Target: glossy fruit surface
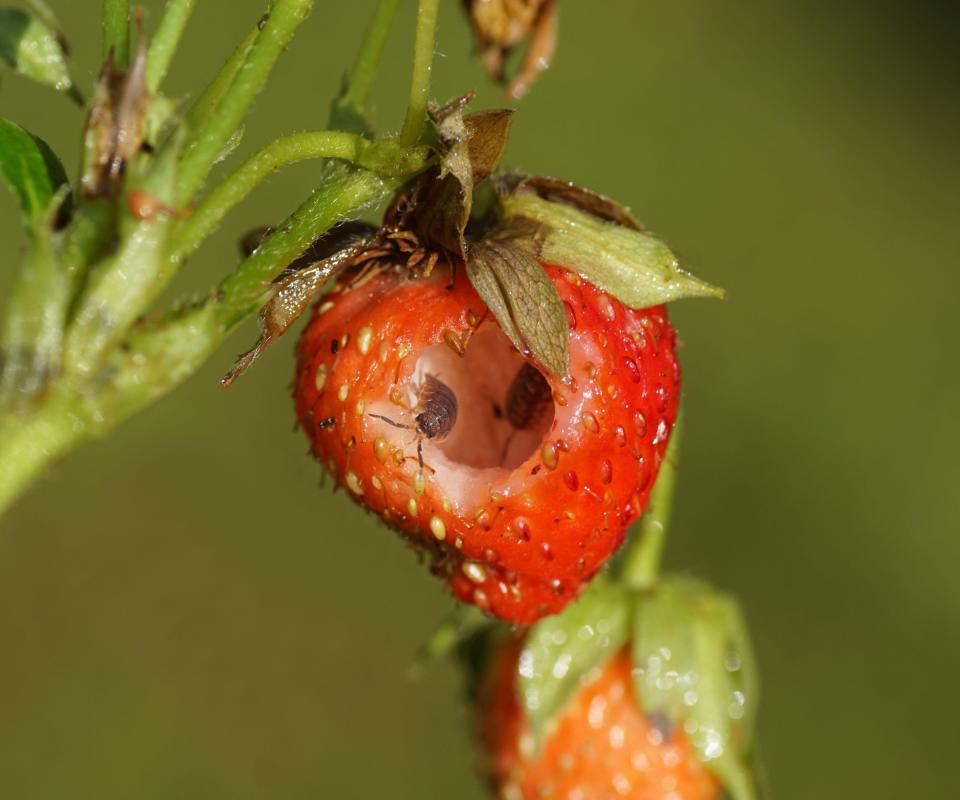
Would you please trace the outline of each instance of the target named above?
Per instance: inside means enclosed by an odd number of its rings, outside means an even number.
[[[674,334],[662,306],[635,312],[565,268],[545,267],[566,308],[569,326],[570,375],[563,379],[545,374],[550,390],[541,407],[528,416],[511,413],[510,390],[524,363],[459,268],[451,287],[449,270],[438,268],[431,277],[414,279],[389,269],[332,290],[316,307],[299,343],[295,391],[296,411],[317,458],[354,499],[383,518],[429,556],[434,571],[445,579],[456,596],[506,621],[526,624],[563,608],[621,544],[626,527],[642,512],[664,453],[677,410],[679,383]],[[437,381],[450,395],[437,395]]]
[[[697,760],[681,728],[669,725],[663,718],[646,716],[636,703],[631,676],[631,659],[625,650],[587,676],[578,691],[548,727],[539,749],[530,735],[517,696],[519,645],[515,642],[499,651],[494,657],[479,695],[480,735],[488,755],[490,778],[500,798],[511,800],[717,800],[721,795],[719,783]]]

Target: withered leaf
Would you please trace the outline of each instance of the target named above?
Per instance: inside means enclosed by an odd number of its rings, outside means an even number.
[[[496,177],[496,187],[499,194],[506,195],[525,191],[532,192],[545,199],[569,205],[603,220],[609,221],[624,227],[643,232],[645,228],[631,213],[626,207],[603,195],[569,181],[547,176],[530,176],[517,173],[509,173]]]
[[[261,353],[288,330],[321,292],[328,282],[354,263],[370,247],[368,239],[357,239],[361,231],[368,233],[370,228],[363,223],[348,222],[334,228],[316,242],[284,271],[274,284],[271,297],[259,314],[261,336],[251,349],[239,357],[233,368],[220,380],[220,387],[227,388],[248,369]],[[256,230],[246,237],[245,246],[253,246],[254,251],[266,234]],[[351,237],[354,243],[343,246]]]
[[[556,288],[535,257],[522,247],[507,241],[487,240],[471,244],[466,265],[466,271],[469,279],[513,344],[525,355],[531,355],[557,377],[566,377],[569,370],[568,339],[569,332],[567,315]]]
[[[84,131],[84,168],[81,183],[84,194],[89,197],[113,196],[118,192],[127,163],[140,149],[143,143],[147,116],[151,99],[146,83],[147,48],[142,35],[134,60],[127,72],[117,70],[112,54],[107,57],[98,79],[93,104]]]

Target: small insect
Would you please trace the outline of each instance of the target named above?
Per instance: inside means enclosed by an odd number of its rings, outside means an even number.
[[[324,430],[335,425],[336,421],[336,418],[331,416],[320,420],[316,423],[316,430]]]
[[[418,412],[414,418],[415,425],[411,426],[398,423],[384,416],[372,413],[368,415],[381,420],[395,427],[415,431],[417,435],[417,453],[419,465],[423,468],[422,445],[423,439],[440,440],[449,435],[457,421],[458,409],[458,401],[452,389],[433,375],[427,373],[419,389],[417,406]]]
[[[515,376],[508,390],[505,403],[506,418],[516,430],[527,430],[541,417],[551,399],[551,391],[548,381],[539,370],[529,363],[524,363]]]

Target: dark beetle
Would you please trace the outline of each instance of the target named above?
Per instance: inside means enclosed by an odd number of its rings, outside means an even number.
[[[529,363],[524,363],[513,380],[508,390],[505,403],[506,418],[516,430],[526,430],[541,417],[551,398],[551,391],[548,381],[541,372]]]

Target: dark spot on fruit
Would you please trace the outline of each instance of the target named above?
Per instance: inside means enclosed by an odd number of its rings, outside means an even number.
[[[339,347],[339,343],[337,339],[332,339],[330,349],[332,354],[337,354]]]

